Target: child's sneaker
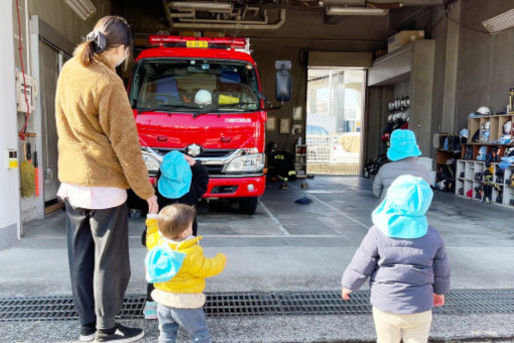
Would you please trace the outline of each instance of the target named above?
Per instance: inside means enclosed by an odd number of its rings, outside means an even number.
[[[95,335],[96,331],[95,322],[91,324],[85,325],[81,325],[80,332],[79,341],[82,342],[91,342],[95,339]]]
[[[147,301],[145,305],[144,312],[144,318],[148,320],[153,320],[157,319],[157,302]]]

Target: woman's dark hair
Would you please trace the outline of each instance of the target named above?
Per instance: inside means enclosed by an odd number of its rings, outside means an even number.
[[[77,46],[74,52],[74,56],[78,56],[81,63],[86,66],[91,64],[93,62],[95,54],[100,54],[105,51],[120,46],[124,46],[129,49],[129,54],[132,54],[133,44],[133,39],[129,24],[127,22],[124,18],[116,16],[106,16],[98,20],[98,21],[94,27],[93,31],[88,34],[84,42]]]

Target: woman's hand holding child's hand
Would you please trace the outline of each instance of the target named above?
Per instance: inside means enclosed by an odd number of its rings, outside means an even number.
[[[157,196],[153,195],[151,198],[147,199],[148,207],[148,213],[153,214],[155,214],[159,212],[159,208],[158,203]]]
[[[445,303],[445,296],[443,295],[439,295],[434,293],[433,296],[433,304],[435,307],[439,307],[444,305]]]
[[[343,287],[342,292],[342,298],[346,301],[350,300],[350,295],[352,292],[352,291]]]

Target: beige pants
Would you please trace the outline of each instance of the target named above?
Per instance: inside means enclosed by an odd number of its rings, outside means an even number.
[[[410,314],[395,314],[383,312],[373,307],[373,315],[377,336],[377,343],[399,343],[402,338],[404,343],[426,343],[428,339],[432,317],[432,311],[428,311],[420,313]]]

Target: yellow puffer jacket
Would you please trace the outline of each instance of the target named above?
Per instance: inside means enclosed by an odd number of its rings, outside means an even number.
[[[202,247],[198,243],[202,238],[201,236],[188,239],[181,242],[173,243],[169,242],[170,248],[187,255],[178,273],[170,280],[166,282],[153,284],[158,289],[166,292],[175,293],[201,293],[205,288],[206,283],[204,278],[212,277],[222,272],[226,263],[226,258],[224,254],[219,253],[213,258],[205,258]],[[158,231],[157,219],[147,219],[146,222],[147,229],[146,244],[149,250],[162,243],[164,239]]]

